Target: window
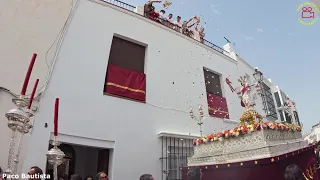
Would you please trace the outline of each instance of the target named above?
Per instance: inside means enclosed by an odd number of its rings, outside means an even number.
[[[127,40],[114,36],[113,38],[109,56],[106,78],[105,80],[104,93],[106,94],[142,102],[145,102],[146,94],[146,75],[144,74],[145,58],[145,54],[146,46],[141,45],[133,42],[135,40]]]
[[[281,107],[281,102],[279,94],[279,92],[275,92],[274,94],[277,105],[277,107]]]
[[[288,112],[285,112],[286,123],[291,124],[292,124],[292,120],[291,117]]]
[[[205,81],[206,87],[206,91],[217,96],[222,96],[221,84],[220,80],[220,76],[217,74],[206,68],[203,68]]]
[[[161,137],[162,145],[162,154],[160,159],[161,161],[162,167],[161,172],[162,170],[162,180],[180,180],[182,179],[181,168],[187,166],[187,158],[192,156],[193,154],[193,140],[191,139],[184,139],[172,137]]]
[[[221,85],[220,76],[207,68],[203,67],[204,74],[205,86],[207,94],[207,98],[209,114],[211,116],[224,119],[229,119],[229,115],[227,103],[226,98],[223,97]]]
[[[146,47],[130,41],[122,39],[118,37],[114,36],[112,42],[111,49],[110,51],[108,64],[110,64],[124,68],[130,70],[142,73],[144,73],[145,59],[145,51]]]
[[[281,90],[281,95],[284,107],[285,106],[287,106],[287,95],[282,91]]]
[[[279,111],[281,122],[285,122],[284,115],[283,116],[283,112],[284,111],[280,110]]]
[[[277,116],[277,114],[274,102],[272,93],[270,88],[263,82],[261,83],[262,87],[262,96],[263,108],[266,114],[266,118],[267,117],[271,118],[275,120],[278,119]]]
[[[298,125],[301,126],[301,125],[297,111],[293,111],[295,119]]]

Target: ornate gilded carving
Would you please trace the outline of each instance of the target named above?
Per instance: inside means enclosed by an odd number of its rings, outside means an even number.
[[[252,110],[249,110],[243,113],[240,119],[240,124],[243,125],[247,124],[252,125],[256,123],[256,121],[261,122],[263,117],[256,111],[251,109]]]

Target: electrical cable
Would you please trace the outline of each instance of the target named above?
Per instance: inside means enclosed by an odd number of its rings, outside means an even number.
[[[67,25],[69,23],[70,19],[74,12],[77,6],[78,6],[79,0],[76,1],[75,6],[74,4],[74,0],[72,0],[72,6],[68,16],[62,28],[61,28],[54,41],[50,46],[46,52],[45,55],[45,59],[48,69],[51,67],[51,70],[47,72],[45,83],[39,88],[35,91],[37,92],[42,91],[36,95],[34,99],[36,100],[40,100],[43,93],[47,88],[49,84],[49,80],[50,80],[53,69],[53,67],[57,58],[57,55],[59,51],[61,46],[59,46],[63,40]],[[51,64],[52,65],[49,65],[47,57],[48,54],[54,45],[55,43],[57,48],[54,56],[54,58]],[[8,93],[14,97],[18,98],[19,96],[19,95],[4,87],[0,86],[0,90],[4,91]],[[32,94],[28,94],[24,97],[27,97],[31,95]]]

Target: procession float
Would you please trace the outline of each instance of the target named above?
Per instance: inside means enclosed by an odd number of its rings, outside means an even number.
[[[230,86],[231,90],[236,92],[239,96],[241,100],[241,105],[246,109],[240,118],[240,125],[231,129],[211,134],[194,140],[194,155],[188,159],[188,167],[182,168],[182,179],[187,180],[187,172],[190,167],[196,166],[201,168],[202,172],[202,180],[283,180],[286,167],[291,164],[295,164],[302,168],[306,179],[317,179],[316,171],[314,167],[315,163],[313,146],[308,146],[308,142],[302,139],[301,127],[297,125],[264,121],[263,116],[258,113],[254,108],[256,95],[262,90],[258,83],[254,85],[249,85],[246,81],[246,77],[242,77],[238,80],[241,84],[241,88],[234,89]]]

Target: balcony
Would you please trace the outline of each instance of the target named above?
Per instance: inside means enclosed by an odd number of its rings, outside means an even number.
[[[121,8],[132,12],[138,14],[142,16],[140,13],[137,13],[136,8],[136,7],[118,0],[100,0],[102,1],[116,6]],[[201,43],[214,50],[224,55],[229,57],[230,58],[235,59],[229,54],[231,53],[227,51],[211,42],[205,39],[204,38],[202,43],[201,41]],[[176,25],[175,25],[168,23],[160,23],[163,25],[171,29],[173,29],[180,32],[180,31],[176,29]],[[197,40],[187,35],[185,35],[185,36],[194,40],[197,41]],[[146,16],[145,18],[147,18]]]

